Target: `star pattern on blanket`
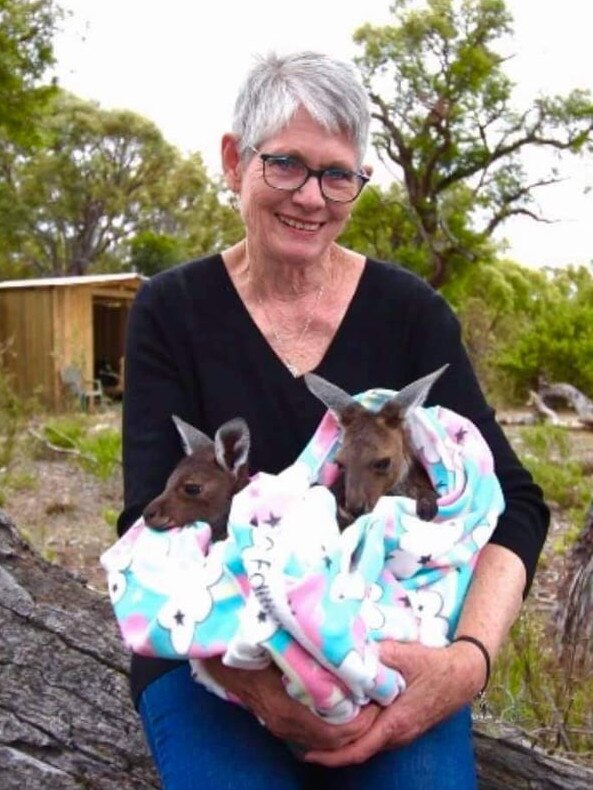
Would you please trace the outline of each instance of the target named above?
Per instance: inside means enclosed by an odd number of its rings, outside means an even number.
[[[461,444],[463,443],[468,432],[466,428],[460,427],[456,432],[454,436],[455,440],[457,444]]]

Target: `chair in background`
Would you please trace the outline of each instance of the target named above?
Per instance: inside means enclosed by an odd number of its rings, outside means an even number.
[[[104,393],[102,384],[99,379],[85,380],[80,368],[74,365],[69,365],[61,371],[61,378],[63,383],[67,388],[73,397],[78,400],[83,409],[93,411],[96,402],[102,405],[104,398]]]
[[[119,373],[114,369],[109,361],[102,359],[97,362],[95,373],[96,378],[100,381],[105,395],[112,400],[121,400],[123,395],[123,370],[124,358],[121,357],[119,363]]]

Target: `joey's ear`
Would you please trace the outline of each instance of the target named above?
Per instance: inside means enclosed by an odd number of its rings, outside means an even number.
[[[304,375],[304,380],[306,385],[312,394],[316,396],[327,408],[334,412],[341,423],[343,415],[349,420],[356,411],[362,408],[355,399],[335,384],[331,383],[314,373],[308,373]]]
[[[448,363],[440,368],[425,376],[409,384],[398,392],[396,396],[385,404],[380,411],[381,414],[388,423],[396,419],[400,420],[405,418],[413,409],[422,405],[425,401],[432,386],[448,367]]]
[[[242,164],[239,149],[238,139],[235,134],[227,133],[223,135],[221,143],[221,153],[222,167],[226,182],[230,190],[235,193],[239,193],[241,186],[241,178],[242,174],[241,169]]]
[[[241,467],[247,463],[250,446],[250,433],[246,422],[241,418],[235,418],[223,424],[217,431],[215,437],[215,456],[220,466],[236,475]]]
[[[177,415],[172,415],[173,421],[180,435],[185,453],[190,456],[201,449],[213,445],[213,440],[200,430],[182,420]]]

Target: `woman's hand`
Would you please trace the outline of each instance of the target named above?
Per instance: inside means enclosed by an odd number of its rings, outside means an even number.
[[[406,680],[407,688],[390,706],[383,708],[368,730],[355,741],[338,750],[331,751],[317,748],[307,753],[304,760],[334,767],[364,762],[378,752],[407,744],[466,704],[479,692],[484,682],[484,661],[479,651],[468,643],[459,642],[445,648],[430,648],[417,643],[402,643],[387,641],[380,644],[380,656],[383,663],[400,671]]]
[[[214,680],[235,696],[278,738],[300,746],[306,751],[315,748],[329,751],[340,749],[357,740],[370,728],[381,711],[376,704],[367,704],[354,720],[346,724],[338,725],[325,722],[302,704],[289,696],[284,687],[281,676],[277,668],[271,666],[266,669],[253,671],[228,667],[222,664],[219,658],[204,660],[205,667]]]

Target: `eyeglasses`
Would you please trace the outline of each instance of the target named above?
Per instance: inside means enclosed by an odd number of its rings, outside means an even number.
[[[252,146],[249,147],[259,156],[263,164],[263,177],[266,184],[274,189],[293,192],[303,187],[310,177],[315,177],[318,181],[321,193],[323,197],[334,202],[347,203],[354,201],[370,178],[362,173],[334,167],[319,169],[312,169],[298,158],[293,156],[262,153]]]

